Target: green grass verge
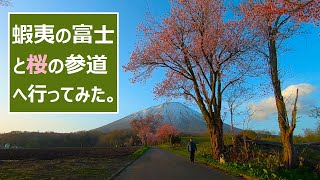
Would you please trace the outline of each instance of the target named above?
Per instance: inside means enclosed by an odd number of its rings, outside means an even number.
[[[140,148],[137,150],[132,154],[129,156],[133,159],[136,159],[143,155],[146,151],[150,149],[150,147],[149,147],[143,146],[145,147]]]
[[[220,164],[217,160],[212,159],[210,155],[202,155],[201,153],[197,153],[195,158],[196,162],[202,163],[223,171],[230,175],[239,177],[239,176],[243,177],[247,179],[287,179],[291,180],[296,179],[311,179],[309,180],[317,179],[317,175],[309,169],[305,167],[299,167],[292,170],[288,170],[279,172],[271,172],[265,168],[258,167],[250,164],[243,164],[232,162],[224,164]],[[163,144],[158,146],[159,147],[184,157],[189,157],[189,154],[184,146],[183,147],[179,146],[173,147],[167,144]]]

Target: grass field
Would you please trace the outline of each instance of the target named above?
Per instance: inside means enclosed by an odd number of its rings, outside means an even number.
[[[0,150],[0,179],[107,179],[129,162],[143,154],[146,148],[130,147],[123,148],[122,146],[118,148],[66,148],[44,149],[29,149],[7,150]]]

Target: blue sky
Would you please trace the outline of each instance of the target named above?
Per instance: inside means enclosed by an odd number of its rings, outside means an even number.
[[[7,111],[8,107],[7,102],[8,74],[7,63],[8,59],[7,48],[7,13],[10,12],[107,12],[119,12],[120,18],[120,58],[119,56],[120,67],[128,63],[131,54],[137,41],[136,36],[136,30],[139,23],[143,20],[148,8],[154,16],[162,16],[169,11],[169,3],[165,1],[139,0],[119,0],[107,1],[103,0],[99,1],[59,0],[49,0],[45,1],[41,0],[17,0],[12,2],[12,7],[0,7],[0,60],[2,64],[0,67],[0,87],[2,87],[0,94],[0,132],[7,132],[15,130],[24,131],[47,131],[66,132],[92,129],[106,124],[137,111],[147,108],[147,107],[160,104],[167,100],[161,99],[155,100],[152,92],[155,82],[158,82],[159,77],[155,76],[144,84],[132,84],[128,81],[132,74],[123,72],[122,68],[120,68],[120,81],[119,85],[120,93],[120,113],[117,115],[8,115]],[[291,85],[307,84],[313,89],[301,98],[301,102],[310,105],[319,105],[318,101],[320,96],[319,90],[320,84],[319,58],[320,48],[320,29],[311,25],[305,25],[307,33],[296,36],[287,42],[287,47],[291,50],[281,55],[282,64],[282,68],[286,70],[285,81],[283,85],[283,89]],[[270,110],[270,116],[264,120],[257,120],[250,126],[255,129],[264,129],[277,132],[278,126],[275,116]],[[315,120],[310,118],[306,115],[301,115],[297,127],[297,133],[301,133],[303,128],[315,128]],[[270,97],[267,95],[263,97],[255,98],[252,103],[260,104]],[[192,105],[191,107],[197,110],[196,106]]]

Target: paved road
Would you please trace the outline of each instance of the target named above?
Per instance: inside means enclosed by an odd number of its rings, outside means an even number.
[[[188,159],[177,155],[165,150],[157,148],[151,148],[140,158],[133,163],[122,172],[116,179],[123,180],[151,180],[155,179],[166,180],[189,180],[204,180],[208,179],[213,180],[213,179],[220,180],[224,180],[235,179],[237,178],[224,174],[224,173],[204,165],[196,163],[190,163]]]

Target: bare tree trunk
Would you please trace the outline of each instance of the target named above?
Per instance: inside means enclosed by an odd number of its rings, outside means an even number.
[[[245,153],[244,151],[245,157],[244,161],[247,161],[249,158],[249,148],[247,142],[247,135],[246,137],[245,133],[243,133],[243,146]]]
[[[294,109],[292,113],[292,121],[290,125],[289,123],[288,116],[286,107],[283,96],[282,97],[281,87],[281,83],[278,76],[278,66],[277,57],[276,44],[275,40],[271,39],[269,42],[269,64],[270,74],[272,82],[274,93],[278,115],[278,120],[280,131],[281,140],[283,145],[283,162],[286,168],[290,169],[296,165],[297,160],[294,153],[293,137],[293,133],[296,123],[296,103],[298,96],[298,90],[297,93],[296,100],[294,105]]]
[[[230,107],[229,111],[230,109],[230,121],[232,138],[232,143],[234,146],[235,142],[235,136],[234,129],[233,114],[233,109],[234,111],[233,106],[231,103]]]
[[[284,164],[286,168],[290,168],[296,165],[295,158],[295,153],[294,151],[292,133],[288,132],[287,133],[287,134],[282,137],[283,151],[283,160],[285,164]]]
[[[223,133],[223,123],[221,118],[217,117],[215,118],[219,118],[213,122],[217,122],[216,124],[212,125],[208,125],[208,131],[210,139],[211,145],[211,154],[213,158],[218,160],[220,157],[220,156],[224,151]]]

